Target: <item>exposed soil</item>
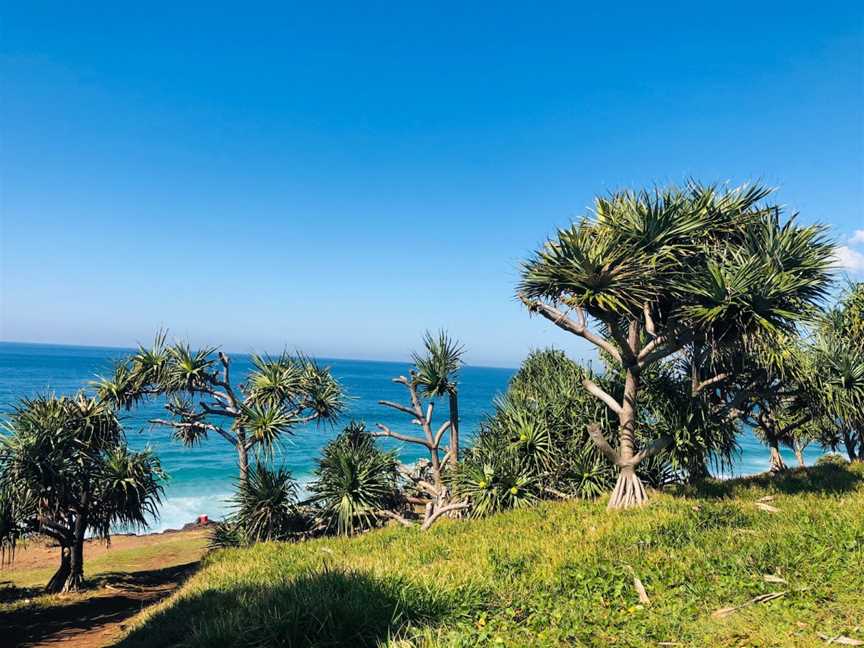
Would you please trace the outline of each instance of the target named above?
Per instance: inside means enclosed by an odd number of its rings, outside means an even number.
[[[144,549],[143,555],[134,559],[134,569],[129,571],[96,573],[86,581],[87,589],[81,593],[44,597],[40,587],[14,587],[15,575],[54,566],[57,560],[57,549],[47,544],[32,544],[17,554],[11,569],[7,565],[0,573],[0,646],[68,646],[74,648],[94,648],[113,645],[133,615],[173,592],[197,567],[203,548],[201,540],[206,531],[198,530],[142,536],[118,536],[113,539],[109,548],[98,542],[89,543],[85,549],[85,575],[88,563],[111,552]],[[152,551],[161,544],[166,544],[166,552]],[[178,540],[180,545],[188,547],[187,551],[177,552]]]

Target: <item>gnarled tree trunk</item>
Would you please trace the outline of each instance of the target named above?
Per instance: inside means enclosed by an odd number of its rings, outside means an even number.
[[[619,436],[618,459],[617,464],[620,470],[617,482],[609,501],[607,509],[629,508],[645,504],[648,499],[645,488],[635,471],[635,467],[639,460],[634,460],[635,453],[636,403],[639,386],[639,378],[638,371],[632,367],[627,367],[624,388],[624,396],[619,414]],[[631,325],[630,340],[631,348],[635,349],[637,341],[638,332],[635,327]]]
[[[635,467],[631,465],[621,467],[615,488],[612,493],[607,508],[608,510],[617,509],[623,509],[641,506],[647,502],[648,498],[644,486],[635,471]]]
[[[61,544],[61,559],[60,566],[51,578],[46,586],[45,591],[50,594],[59,593],[64,591],[65,585],[69,578],[71,571],[71,560],[70,549],[66,544]]]
[[[771,440],[773,441],[769,441],[770,453],[770,472],[775,474],[787,470],[787,467],[783,459],[779,449],[779,445],[777,441]]]
[[[799,467],[805,467],[805,461],[803,453],[803,449],[800,444],[796,441],[794,445],[794,450],[797,462]]]
[[[68,576],[62,588],[62,592],[78,591],[83,583],[84,569],[83,571],[84,558],[83,554],[84,542],[89,516],[89,493],[86,489],[81,499],[73,528],[72,544],[70,548],[70,567]]]
[[[63,588],[63,592],[79,591],[83,582],[83,554],[84,540],[82,531],[81,538],[76,537],[75,542],[71,548],[70,572]]]
[[[858,460],[864,460],[864,443],[862,443],[861,456],[856,453],[855,442],[848,430],[844,428],[842,435],[844,443],[850,462]]]

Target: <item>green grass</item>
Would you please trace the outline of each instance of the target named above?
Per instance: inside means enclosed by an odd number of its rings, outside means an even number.
[[[477,521],[446,521],[427,533],[394,527],[350,539],[323,539],[293,545],[269,543],[245,549],[219,551],[207,557],[203,569],[170,599],[145,612],[133,625],[122,646],[372,646],[380,644],[434,646],[656,646],[664,642],[684,646],[792,646],[825,645],[818,633],[864,638],[864,467],[822,466],[776,479],[763,477],[723,482],[656,496],[647,509],[607,514],[603,502],[550,503]],[[746,607],[720,620],[710,613],[776,590],[786,593],[779,599]],[[652,604],[640,605],[630,569],[645,585]],[[778,513],[759,510],[757,500],[770,494]],[[780,576],[787,583],[765,582],[764,575]]]
[[[16,612],[73,605],[99,592],[99,588],[105,584],[125,581],[148,573],[154,569],[165,569],[196,562],[205,550],[208,542],[206,535],[202,534],[191,537],[187,534],[165,534],[151,545],[121,549],[115,548],[94,558],[88,558],[85,548],[85,590],[77,595],[53,595],[44,593],[44,587],[57,568],[53,551],[50,563],[43,567],[27,569],[17,568],[14,561],[0,568],[0,615]]]
[[[208,541],[205,536],[192,539],[185,536],[172,537],[168,535],[160,543],[147,546],[125,549],[114,549],[95,558],[89,559],[85,556],[85,574],[88,581],[96,581],[105,574],[118,573],[128,573],[138,571],[144,565],[154,562],[161,564],[180,564],[184,562],[193,562],[199,558]],[[20,588],[41,588],[45,585],[57,569],[59,562],[59,549],[57,561],[36,569],[12,569],[0,570],[0,583],[11,585]],[[16,567],[13,561],[9,567]]]

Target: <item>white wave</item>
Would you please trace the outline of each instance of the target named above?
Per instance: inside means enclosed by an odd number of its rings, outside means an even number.
[[[232,493],[224,492],[210,495],[194,496],[169,496],[164,499],[159,511],[159,518],[148,527],[146,532],[151,533],[164,531],[168,529],[180,529],[186,524],[196,521],[200,515],[206,515],[212,520],[219,520],[225,517],[229,510],[228,499]]]
[[[181,529],[184,525],[196,521],[200,515],[206,515],[212,521],[222,520],[230,511],[230,499],[232,495],[231,491],[218,492],[210,495],[174,495],[169,492],[159,508],[159,517],[140,533],[159,533],[169,529]],[[305,475],[297,479],[298,497],[301,501],[311,496],[309,485],[312,479],[311,475]]]

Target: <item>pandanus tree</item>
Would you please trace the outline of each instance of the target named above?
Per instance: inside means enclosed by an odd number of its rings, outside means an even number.
[[[43,396],[22,400],[13,410],[0,437],[0,547],[13,550],[17,541],[30,536],[41,535],[55,541],[60,547],[60,566],[45,588],[52,593],[79,590],[84,573],[84,541],[87,534],[109,541],[112,528],[140,528],[156,517],[161,498],[164,475],[157,458],[149,451],[135,452],[128,449],[122,427],[115,413],[108,404],[80,394],[74,397]]]
[[[812,352],[804,337],[796,335],[777,335],[770,338],[770,343],[741,354],[741,365],[726,385],[736,385],[738,392],[748,394],[747,401],[738,405],[737,416],[752,428],[755,435],[769,447],[769,470],[774,474],[788,469],[781,453],[781,447],[787,447],[795,452],[799,465],[803,465],[803,447],[816,437],[823,420],[810,398],[810,387],[814,372]]]
[[[541,315],[559,327],[592,343],[623,375],[623,393],[617,398],[588,377],[583,380],[583,389],[604,403],[618,419],[617,435],[610,441],[598,426],[589,426],[590,437],[619,473],[608,507],[621,508],[643,504],[648,498],[635,467],[672,445],[675,437],[664,432],[655,436],[637,416],[643,374],[656,364],[678,358],[692,366],[692,395],[715,393],[730,413],[749,396],[728,391],[723,384],[731,378],[723,365],[713,365],[717,349],[745,348],[778,333],[793,333],[826,293],[833,251],[820,226],[802,226],[792,217],[784,222],[781,207],[764,202],[772,191],[758,185],[727,190],[691,183],[684,187],[618,193],[596,199],[594,214],[560,231],[524,264],[517,294],[530,312]]]
[[[396,519],[404,523],[405,519],[396,512],[402,502],[398,490],[398,462],[393,452],[385,452],[378,448],[372,435],[362,422],[351,422],[336,439],[327,444],[323,450],[315,472],[315,480],[309,485],[312,496],[308,501],[316,507],[316,516],[326,530],[334,530],[340,535],[349,535],[373,527],[383,519]]]
[[[462,358],[465,348],[451,337],[442,329],[435,338],[428,330],[424,336],[425,354],[411,354],[416,368],[416,381],[425,395],[431,398],[447,397],[449,408],[449,446],[448,457],[451,464],[455,465],[459,459],[458,373],[462,365]]]
[[[429,453],[428,470],[400,471],[410,484],[410,491],[406,498],[411,504],[422,506],[424,510],[422,529],[427,529],[441,517],[469,507],[467,502],[454,500],[445,480],[445,471],[457,465],[453,459],[458,453],[458,439],[451,438],[450,448],[441,456],[441,445],[448,430],[452,432],[453,419],[458,417],[458,411],[455,405],[455,373],[461,362],[462,347],[450,340],[443,331],[437,340],[426,334],[427,356],[414,355],[415,366],[410,369],[407,376],[394,377],[393,382],[403,386],[408,393],[410,403],[404,404],[386,400],[379,401],[380,405],[408,415],[412,423],[420,428],[420,433],[413,434],[396,431],[384,424],[378,422],[375,437],[387,437],[403,442],[423,447]],[[453,394],[449,418],[436,427],[433,420],[435,406],[434,395]]]
[[[836,307],[828,312],[818,328],[812,350],[814,368],[811,386],[810,401],[828,423],[822,427],[821,442],[826,446],[835,449],[842,446],[846,451],[850,461],[864,461],[864,283],[850,284]]]
[[[176,439],[188,446],[196,445],[215,432],[237,450],[240,484],[248,479],[250,452],[270,454],[286,436],[292,434],[297,427],[308,423],[334,421],[345,407],[341,386],[328,369],[302,355],[252,356],[252,370],[241,385],[232,381],[230,356],[211,347],[194,350],[183,342],[167,345],[165,333],[159,333],[152,348],[140,347],[137,352],[119,363],[112,378],[98,380],[96,387],[100,396],[120,407],[130,408],[143,399],[159,396],[165,397],[165,408],[172,418],[153,419],[151,423],[171,428]]]
[[[272,467],[260,463],[250,467],[247,479],[239,484],[229,501],[231,510],[228,516],[214,527],[210,544],[212,548],[243,546],[266,541],[287,541],[303,539],[309,535],[309,523],[298,501],[298,487],[290,472],[283,467]]]

